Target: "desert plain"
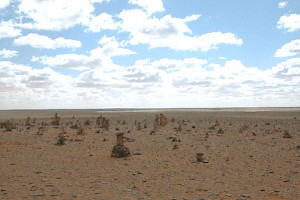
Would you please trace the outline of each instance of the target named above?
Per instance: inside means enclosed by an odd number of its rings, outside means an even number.
[[[149,199],[186,200],[228,199],[239,200],[257,199],[284,200],[300,200],[300,109],[268,109],[181,109],[101,111],[93,110],[70,110],[0,111],[0,199],[64,199],[145,200]],[[116,137],[117,133],[124,133],[124,145],[129,148],[131,155],[123,158],[116,158],[111,156],[113,147],[116,143]],[[155,116],[161,113],[167,117],[168,123],[164,126],[155,126]],[[103,126],[99,121],[100,116],[108,120],[109,125]],[[197,160],[196,154],[201,154],[203,159]]]

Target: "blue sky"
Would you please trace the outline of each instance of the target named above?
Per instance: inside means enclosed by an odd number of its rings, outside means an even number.
[[[277,106],[300,106],[300,0],[229,1],[209,0],[130,0],[126,1],[110,0],[1,0],[0,7],[0,109],[86,108],[171,107],[244,107]]]

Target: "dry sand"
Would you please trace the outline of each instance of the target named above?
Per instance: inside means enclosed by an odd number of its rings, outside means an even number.
[[[177,110],[126,112],[64,111],[0,111],[0,122],[11,120],[17,127],[8,132],[4,127],[0,128],[0,199],[106,199],[110,200],[173,199],[179,200],[222,199],[246,200],[251,199],[278,199],[295,200],[300,199],[300,110],[267,110],[251,110],[204,111]],[[117,132],[125,132],[125,145],[131,150],[131,156],[126,158],[114,158],[110,157],[112,148],[116,143],[116,136]],[[155,114],[164,112],[169,121],[168,126],[160,127],[156,133],[152,133]],[[110,127],[108,131],[96,124],[96,118],[101,115],[110,120]],[[62,127],[65,131],[66,137],[65,145],[56,145],[58,135],[63,132]],[[59,125],[52,125],[51,122],[55,112],[61,117]],[[84,128],[84,135],[77,135],[78,129],[69,128],[75,124],[80,125]],[[196,153],[203,153],[204,162],[196,162]],[[26,124],[26,117],[31,117],[30,125]],[[178,131],[180,121],[182,130]],[[284,134],[292,136],[285,139]],[[141,130],[136,126],[140,122]],[[88,119],[90,124],[84,125]]]

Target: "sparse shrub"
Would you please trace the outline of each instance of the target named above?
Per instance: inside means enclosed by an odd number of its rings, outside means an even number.
[[[66,139],[64,133],[59,133],[58,138],[57,136],[58,139],[56,145],[60,146],[65,144]]]
[[[130,155],[130,152],[128,148],[124,145],[123,144],[124,137],[123,136],[124,133],[119,133],[115,136],[117,136],[117,145],[116,145],[113,147],[111,156],[114,157],[118,158],[122,157],[126,157]]]
[[[112,150],[112,152],[111,156],[114,157],[119,158],[123,157],[127,157],[131,154],[129,148],[123,145],[121,146],[115,145]]]

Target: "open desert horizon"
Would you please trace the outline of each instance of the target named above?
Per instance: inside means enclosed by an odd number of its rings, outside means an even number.
[[[296,200],[300,198],[300,108],[220,108],[218,109],[149,109],[69,110],[12,110],[0,111],[0,193],[1,199],[124,199],[130,200],[153,199],[196,200],[223,199],[245,200],[252,199]],[[117,145],[117,135],[122,133],[124,145],[129,149],[130,155],[119,158],[112,156],[112,148]],[[157,123],[157,116],[164,116],[164,121],[160,118]]]
[[[37,0],[0,0],[0,200],[184,200],[300,200],[300,0],[260,0],[242,1],[204,0]]]

